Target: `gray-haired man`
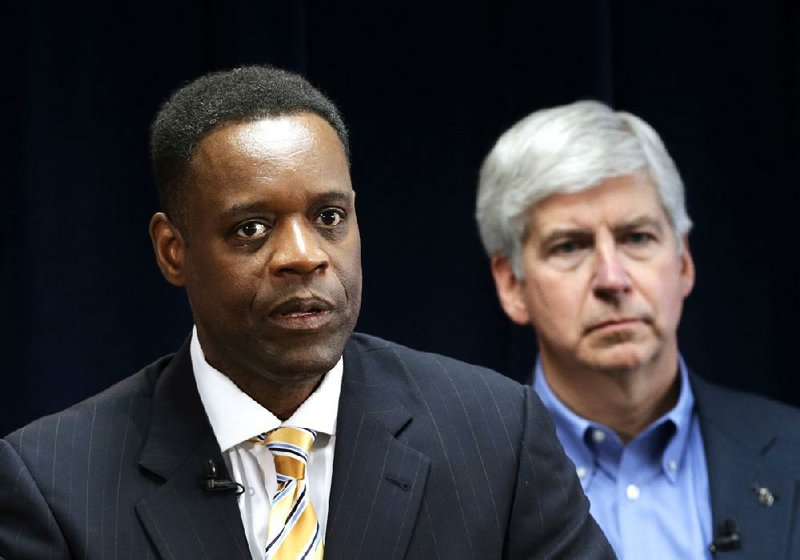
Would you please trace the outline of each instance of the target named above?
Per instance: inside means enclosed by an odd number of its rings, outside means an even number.
[[[713,554],[735,552],[736,558],[800,558],[800,520],[797,509],[800,456],[800,412],[777,403],[715,387],[690,373],[678,351],[677,330],[684,300],[692,290],[696,271],[687,240],[692,223],[686,212],[681,177],[656,132],[641,119],[590,100],[531,113],[502,135],[482,165],[477,204],[477,218],[503,309],[515,323],[533,325],[539,349],[534,387],[554,417],[560,439],[575,466],[591,504],[591,510],[621,558],[710,558]]]

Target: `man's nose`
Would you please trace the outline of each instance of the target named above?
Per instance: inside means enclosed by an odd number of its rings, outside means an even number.
[[[596,295],[602,299],[615,298],[630,291],[631,287],[631,279],[626,268],[624,260],[622,256],[614,245],[606,247],[598,247],[596,251],[596,263],[593,281],[593,289]]]
[[[319,243],[319,237],[311,224],[306,223],[305,218],[291,218],[283,221],[275,226],[270,240],[273,244],[273,249],[269,265],[270,273],[274,275],[291,274],[307,274],[319,270],[324,270],[329,264],[328,256]]]

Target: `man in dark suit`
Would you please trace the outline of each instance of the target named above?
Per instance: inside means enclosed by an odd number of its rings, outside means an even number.
[[[677,332],[683,302],[693,287],[695,270],[687,239],[691,224],[685,208],[683,186],[679,174],[656,132],[639,118],[590,100],[536,112],[519,121],[501,136],[482,165],[477,203],[477,218],[502,307],[515,323],[534,326],[539,351],[533,386],[555,419],[557,432],[591,502],[591,510],[620,558],[800,558],[800,476],[800,412],[787,406],[713,386],[689,372],[678,351]]]
[[[163,211],[151,218],[150,231],[158,264],[168,282],[186,288],[196,327],[183,347],[100,394],[61,413],[38,420],[0,440],[0,556],[7,558],[322,558],[470,558],[613,558],[613,552],[588,512],[588,504],[546,412],[532,391],[491,371],[352,332],[359,312],[361,291],[360,241],[349,171],[347,134],[339,113],[329,100],[297,75],[266,67],[251,67],[205,76],[178,90],[162,108],[152,127],[151,150]]]

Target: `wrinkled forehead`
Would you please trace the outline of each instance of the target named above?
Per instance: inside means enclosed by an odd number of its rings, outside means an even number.
[[[550,195],[531,206],[527,214],[527,234],[555,228],[575,227],[590,229],[603,226],[613,227],[617,225],[645,219],[662,222],[669,225],[669,218],[657,189],[646,173],[635,173],[603,180],[598,184],[580,191],[559,193]]]

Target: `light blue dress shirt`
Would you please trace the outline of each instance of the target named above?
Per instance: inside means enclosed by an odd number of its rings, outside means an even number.
[[[568,409],[554,394],[543,374],[541,363],[537,361],[534,388],[554,418],[558,437],[576,468],[577,473],[591,504],[591,512],[621,560],[671,560],[712,559],[708,547],[712,540],[712,524],[706,458],[693,395],[684,361],[679,357],[681,388],[675,407],[648,427],[626,445],[609,427],[584,419]]]

